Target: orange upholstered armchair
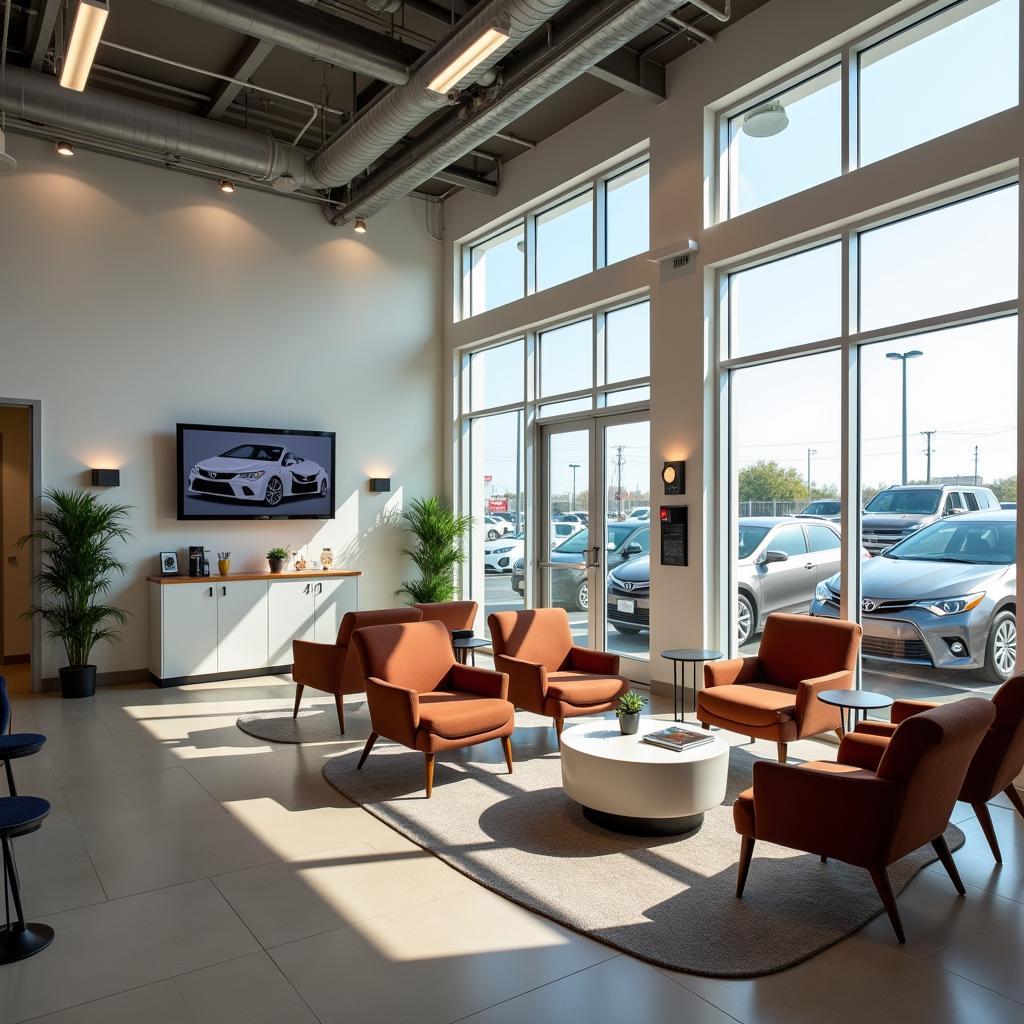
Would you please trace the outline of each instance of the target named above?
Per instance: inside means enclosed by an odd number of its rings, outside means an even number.
[[[423,614],[416,608],[395,608],[358,612],[348,612],[343,617],[335,644],[316,643],[307,641],[293,641],[293,662],[292,675],[296,688],[293,717],[297,716],[305,686],[334,695],[341,734],[345,733],[343,694],[364,692],[363,675],[357,659],[351,647],[351,638],[354,631],[363,626],[420,621]]]
[[[352,637],[364,675],[372,730],[356,768],[361,768],[379,736],[423,752],[425,759],[425,788],[428,799],[432,792],[435,755],[495,739],[501,740],[509,773],[512,769],[511,735],[514,728],[514,708],[508,700],[508,678],[504,673],[458,665],[455,661],[448,630],[440,621],[426,621],[361,628]]]
[[[972,760],[958,795],[959,800],[970,803],[982,827],[996,862],[1002,863],[1001,853],[987,803],[1000,792],[1006,795],[1020,815],[1024,818],[1024,802],[1013,781],[1024,769],[1024,675],[1018,675],[1006,681],[992,697],[995,717]],[[898,701],[892,706],[891,723],[871,721],[859,723],[854,735],[879,738],[878,756],[883,755],[885,743],[893,736],[900,725],[911,717],[940,705],[915,701]]]
[[[900,943],[906,941],[887,870],[888,866],[930,841],[960,895],[966,893],[943,835],[969,764],[996,714],[990,702],[977,698],[968,698],[910,717],[898,727],[878,760],[872,738],[849,733],[840,744],[838,763],[814,761],[794,766],[759,760],[753,768],[753,787],[741,794],[734,804],[734,825],[742,838],[736,897],[742,897],[756,839],[830,858],[868,869]],[[865,756],[869,764],[877,761],[877,769],[864,767]]]
[[[452,632],[459,630],[473,630],[478,609],[478,603],[474,601],[451,601],[417,604],[413,606],[420,610],[424,620],[440,621]]]
[[[567,613],[563,608],[492,613],[488,619],[496,668],[509,675],[509,698],[516,707],[554,718],[555,731],[560,734],[566,717],[594,714],[612,709],[619,697],[629,689],[629,681],[619,675],[619,658],[615,655],[574,646]]]
[[[733,732],[777,742],[778,761],[786,762],[788,742],[833,730],[842,738],[840,709],[822,703],[816,695],[826,690],[852,689],[862,630],[859,625],[843,621],[797,615],[774,613],[767,618],[758,656],[706,664],[704,671],[704,689],[698,694],[696,716],[707,729],[713,724]]]

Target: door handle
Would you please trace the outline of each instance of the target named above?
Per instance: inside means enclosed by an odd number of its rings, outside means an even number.
[[[810,562],[806,563],[805,562],[804,569],[807,570],[811,570],[815,568],[815,567],[814,563]]]
[[[542,562],[537,562],[538,567],[547,569],[576,570],[584,570],[588,568],[588,563],[564,563]]]
[[[304,588],[303,594],[309,594],[310,592],[310,584],[307,583]]]
[[[208,588],[208,597],[213,597],[214,595],[214,589],[212,586]]]
[[[221,595],[226,597],[227,593],[227,590],[226,586],[222,586],[221,591]]]
[[[318,582],[315,586],[316,588],[314,593],[318,595],[322,593],[323,587],[322,583]]]

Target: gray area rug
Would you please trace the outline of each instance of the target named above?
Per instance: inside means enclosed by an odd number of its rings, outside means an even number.
[[[243,714],[237,718],[236,725],[242,731],[257,738],[271,742],[294,743],[342,742],[343,738],[340,734],[336,708],[332,705],[320,707],[300,708],[298,717],[293,719],[291,707]]]
[[[755,757],[742,748],[732,747],[726,802],[707,813],[700,831],[685,838],[639,838],[610,833],[590,823],[561,789],[559,754],[552,749],[517,755],[512,776],[506,774],[498,742],[439,757],[432,800],[423,798],[423,755],[380,740],[361,771],[355,771],[359,748],[329,759],[323,770],[329,784],[423,848],[486,887],[561,924],[656,965],[704,976],[743,978],[776,972],[809,958],[860,929],[882,911],[868,872],[762,842],[757,844],[743,901],[734,897],[740,841],[732,823],[732,801],[750,784]],[[891,867],[893,888],[898,894],[918,872],[936,859],[929,845]],[[547,723],[520,712],[514,745],[524,726],[536,735]],[[964,835],[952,825],[945,835],[952,850],[963,845]],[[958,897],[950,884],[950,904]]]

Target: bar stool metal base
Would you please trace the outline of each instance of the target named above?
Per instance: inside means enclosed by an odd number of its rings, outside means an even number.
[[[42,951],[52,942],[55,933],[52,927],[39,923],[28,923],[23,929],[14,924],[0,930],[0,965],[12,963],[28,958]]]

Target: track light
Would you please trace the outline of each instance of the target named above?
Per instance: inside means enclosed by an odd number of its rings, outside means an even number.
[[[61,86],[77,92],[84,91],[109,12],[107,0],[79,0],[70,38],[60,78]]]
[[[219,188],[223,193],[232,194],[235,190],[235,186],[230,180],[224,179],[219,181]]]
[[[76,154],[71,143],[63,140],[58,140],[55,146],[55,152],[62,157],[72,157]]]
[[[365,234],[367,231],[367,227],[365,219],[361,217],[357,217],[354,226],[354,230],[356,233]]]
[[[508,23],[494,22],[489,27],[427,85],[430,90],[444,95],[498,49],[510,40],[511,27]]]

